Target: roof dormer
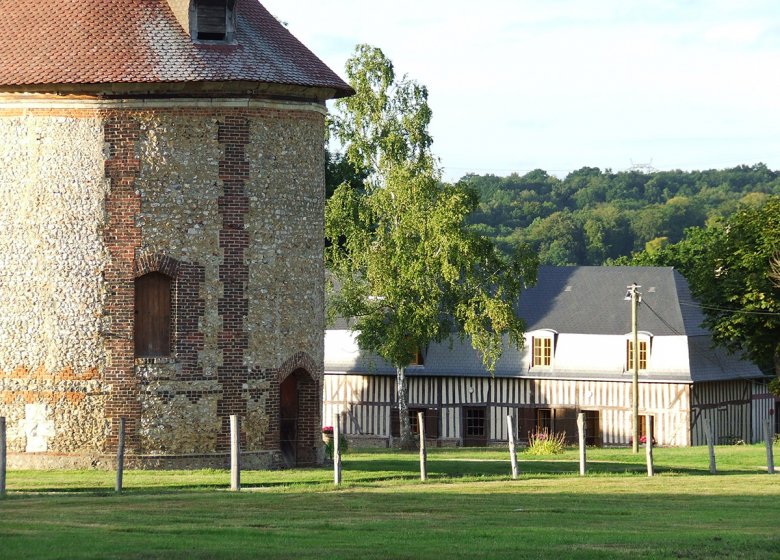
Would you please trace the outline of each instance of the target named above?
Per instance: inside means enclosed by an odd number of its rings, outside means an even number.
[[[182,27],[189,35],[193,42],[209,44],[233,44],[235,40],[235,0],[167,0],[168,4]]]
[[[233,43],[235,36],[235,0],[190,0],[190,34],[193,40],[201,42]]]

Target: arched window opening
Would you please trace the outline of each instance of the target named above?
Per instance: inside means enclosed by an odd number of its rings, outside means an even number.
[[[168,276],[159,272],[152,272],[135,279],[135,320],[134,329],[135,357],[162,357],[170,355],[171,342],[170,338],[171,326],[171,285],[172,279]]]

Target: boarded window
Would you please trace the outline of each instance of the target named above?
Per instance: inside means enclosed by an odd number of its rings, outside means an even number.
[[[207,40],[222,41],[226,39],[227,31],[227,4],[226,0],[199,0],[196,7],[197,35],[197,40]]]
[[[159,272],[153,272],[140,277],[135,280],[135,323],[134,327],[135,355],[139,357],[157,357],[170,355],[171,291],[171,278]]]

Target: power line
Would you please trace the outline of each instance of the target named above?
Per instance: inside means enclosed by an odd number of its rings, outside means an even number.
[[[679,301],[680,305],[695,307],[700,307],[698,308],[730,313],[750,315],[769,316],[776,316],[780,317],[780,312],[765,312],[741,310],[702,305],[695,302],[689,302]]]
[[[689,351],[714,365],[715,366],[725,373],[726,371],[725,367],[717,353],[707,354],[690,345],[690,339],[687,345]],[[686,336],[686,340],[690,338],[688,335],[680,332],[657,312],[644,300],[642,302],[648,310],[649,310],[666,326],[675,334],[681,336]],[[741,379],[750,380],[755,380],[755,378],[736,373],[736,376]],[[693,302],[686,305],[697,306]]]

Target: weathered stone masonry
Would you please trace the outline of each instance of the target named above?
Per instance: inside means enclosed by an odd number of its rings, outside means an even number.
[[[230,413],[242,416],[242,441],[251,467],[279,464],[279,384],[290,375],[296,375],[300,402],[297,462],[316,461],[323,352],[322,252],[323,113],[321,105],[298,103],[203,104],[180,102],[155,106],[83,108],[0,110],[0,137],[11,139],[0,147],[0,170],[0,265],[0,414],[8,417],[12,456],[24,465],[23,451],[55,452],[75,464],[108,464],[107,455],[115,449],[118,417],[127,417],[127,448],[139,463],[164,465],[224,465]],[[136,360],[133,343],[134,278],[156,270],[172,278],[171,356]],[[49,142],[54,147],[55,155],[44,151]]]

